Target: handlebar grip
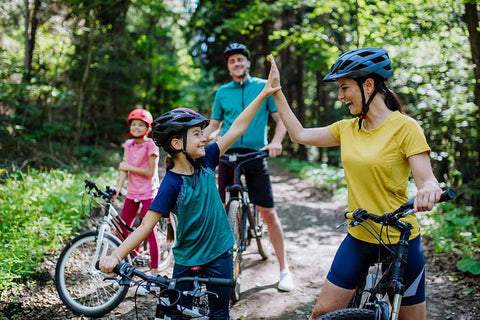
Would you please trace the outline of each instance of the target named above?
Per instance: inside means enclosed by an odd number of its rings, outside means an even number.
[[[120,263],[118,264],[114,267],[113,272],[118,275],[121,275],[121,269],[125,263]],[[100,270],[99,264],[99,260],[97,260],[95,264],[95,268],[98,270]]]
[[[236,283],[236,281],[235,279],[219,278],[210,278],[209,283],[213,285],[215,285],[227,287],[235,287]]]
[[[448,189],[444,192],[443,192],[440,198],[439,202],[443,202],[452,200],[456,198],[456,194],[453,189]]]
[[[94,181],[90,180],[86,180],[84,181],[86,186],[90,188],[94,187],[96,185]]]

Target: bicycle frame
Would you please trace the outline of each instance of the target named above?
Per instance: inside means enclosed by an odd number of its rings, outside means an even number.
[[[370,299],[366,302],[365,307],[374,310],[380,307],[381,311],[382,319],[398,320],[401,303],[405,290],[405,286],[403,283],[403,278],[407,261],[407,257],[409,245],[408,241],[411,234],[412,225],[401,221],[396,221],[395,226],[400,232],[400,239],[397,245],[397,249],[389,255],[391,259],[387,267],[379,281],[373,288],[369,290],[371,293]],[[391,314],[389,318],[389,308],[387,303],[383,299],[389,290],[394,295],[391,304]]]
[[[227,204],[225,208],[229,208],[232,201],[237,200],[242,205],[241,234],[241,241],[240,246],[242,252],[246,250],[249,229],[247,223],[250,217],[251,227],[254,227],[255,221],[251,215],[249,205],[248,188],[243,184],[241,179],[242,173],[242,166],[250,161],[263,158],[267,156],[267,153],[263,152],[251,152],[253,153],[241,154],[225,154],[222,156],[228,158],[227,163],[233,164],[234,168],[234,177],[233,184],[226,187],[226,195],[225,200]],[[247,159],[237,162],[238,158],[245,158]],[[235,193],[239,194],[236,196],[232,195]]]

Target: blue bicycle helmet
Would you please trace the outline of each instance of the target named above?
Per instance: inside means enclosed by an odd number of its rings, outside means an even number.
[[[244,55],[249,61],[250,59],[250,53],[246,46],[244,44],[238,43],[232,43],[226,47],[224,51],[224,57],[225,61],[227,61],[230,55],[237,54],[239,54],[237,53]]]
[[[393,70],[390,59],[386,50],[377,48],[362,48],[349,51],[341,55],[333,65],[330,70],[323,79],[323,81],[334,81],[339,79],[348,77],[353,78],[361,78],[371,74],[377,74],[386,81],[393,73]]]
[[[393,74],[393,70],[390,59],[386,50],[377,48],[362,48],[349,51],[341,55],[333,65],[330,70],[323,79],[325,82],[337,80],[341,78],[354,78],[359,85],[362,96],[362,112],[358,115],[359,119],[359,131],[361,128],[362,122],[366,117],[369,110],[369,106],[378,92],[386,90],[385,81]],[[367,102],[363,88],[363,84],[367,78],[373,78],[375,82],[375,89]]]

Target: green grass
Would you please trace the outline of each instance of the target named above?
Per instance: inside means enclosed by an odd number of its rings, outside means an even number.
[[[86,173],[74,174],[61,170],[38,171],[30,168],[27,172],[14,172],[4,177],[3,182],[0,187],[0,230],[0,293],[20,285],[24,280],[32,277],[41,265],[44,255],[49,252],[62,247],[65,240],[71,237],[75,232],[79,230],[86,217],[82,209],[82,198],[79,193],[84,189],[84,179],[93,178]],[[102,174],[106,177],[112,186],[116,180],[116,172],[113,168]],[[105,185],[100,180],[100,185]]]

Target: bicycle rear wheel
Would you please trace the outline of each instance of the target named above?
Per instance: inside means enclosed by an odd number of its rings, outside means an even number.
[[[231,298],[232,304],[240,300],[240,291],[242,267],[242,260],[241,241],[242,229],[241,225],[242,217],[242,207],[241,203],[237,200],[232,200],[228,206],[228,214],[229,222],[233,232],[235,240],[235,244],[232,249],[232,276],[236,281],[236,285],[232,292]]]
[[[57,262],[55,273],[55,285],[60,298],[67,307],[76,315],[83,315],[89,317],[101,317],[114,309],[124,298],[128,291],[129,286],[119,285],[115,280],[103,280],[110,276],[93,267],[96,261],[92,261],[94,258],[98,236],[98,232],[94,231],[89,231],[79,235],[69,242],[61,253]],[[105,234],[102,243],[102,252],[108,255],[114,250],[119,247],[121,243],[119,239],[110,234]]]
[[[315,320],[341,320],[339,319],[346,320],[370,320],[368,319],[375,320],[375,311],[367,309],[353,308],[343,309],[334,311],[320,317]]]
[[[250,221],[250,225],[254,233],[257,245],[257,249],[263,260],[267,260],[270,256],[272,254],[273,246],[271,242],[268,234],[268,230],[267,226],[262,217],[256,205],[250,203],[249,208],[249,216],[251,220],[255,220],[254,221],[253,225]]]

